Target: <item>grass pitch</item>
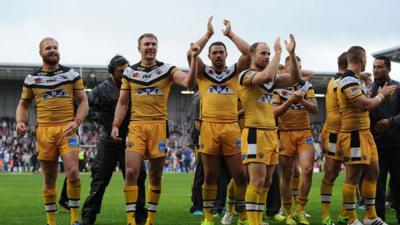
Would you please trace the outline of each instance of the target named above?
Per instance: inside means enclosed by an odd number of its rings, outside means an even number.
[[[46,224],[45,212],[42,203],[41,188],[42,190],[42,179],[40,174],[8,174],[0,173],[0,225],[42,225]],[[163,179],[163,188],[157,217],[155,221],[157,225],[199,225],[202,218],[192,216],[189,212],[192,180],[194,174],[164,174]],[[121,174],[115,173],[107,189],[103,200],[102,211],[98,216],[96,225],[125,225],[125,221],[123,187],[123,180]],[[309,202],[306,208],[306,212],[312,215],[310,219],[311,224],[320,224],[320,212],[321,208],[319,191],[322,177],[321,173],[314,174],[312,188],[309,197]],[[333,200],[331,207],[331,215],[334,219],[337,217],[341,201],[341,190],[343,182],[343,173],[338,179],[334,187]],[[82,172],[81,177],[82,190],[81,195],[81,205],[89,192],[90,180],[90,175]],[[59,225],[69,225],[69,213],[59,207],[57,221]],[[396,224],[395,219],[394,211],[388,209],[386,218],[388,224]],[[61,190],[64,175],[60,174],[58,180],[57,185],[58,197]],[[281,222],[267,221],[271,225],[284,224]],[[221,216],[214,219],[216,225],[220,224]],[[360,220],[363,211],[359,210]],[[235,220],[232,224],[237,224]]]

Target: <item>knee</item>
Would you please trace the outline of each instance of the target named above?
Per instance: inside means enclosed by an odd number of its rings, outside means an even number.
[[[293,175],[293,173],[288,170],[282,170],[282,180],[287,183],[288,183],[290,182]]]
[[[72,167],[74,168],[70,168],[67,172],[68,175],[67,178],[70,182],[75,182],[79,180],[80,179],[79,176],[79,171],[77,167]]]
[[[130,182],[136,183],[138,175],[138,171],[134,168],[126,168],[125,174],[126,178],[127,181]]]
[[[253,186],[258,187],[256,188],[260,188],[264,187],[265,180],[266,179],[258,176],[256,176],[254,177],[250,180],[250,184]]]
[[[370,168],[366,174],[365,172],[364,179],[366,180],[375,182],[377,179],[379,175],[379,168],[377,167],[372,167],[374,168]]]
[[[339,171],[334,170],[330,169],[326,169],[324,177],[325,180],[331,182],[329,183],[334,183],[334,182],[336,179],[339,173]]]
[[[213,172],[210,172],[210,171],[204,174],[204,183],[208,185],[216,185],[217,183],[217,173]]]
[[[50,175],[46,175],[44,178],[44,185],[45,189],[50,189],[55,188],[56,178],[56,176]]]
[[[247,182],[245,181],[247,180],[246,175],[244,172],[244,170],[242,173],[238,174],[234,180],[235,180],[235,184],[239,186],[246,186]]]
[[[159,185],[161,184],[162,174],[161,172],[156,172],[149,174],[150,183],[154,185]]]
[[[302,172],[303,176],[307,176],[308,177],[312,176],[313,170],[313,166],[309,166],[302,168],[301,174]]]

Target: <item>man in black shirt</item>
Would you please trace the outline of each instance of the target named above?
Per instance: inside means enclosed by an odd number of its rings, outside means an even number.
[[[124,69],[129,66],[128,62],[123,56],[117,55],[111,59],[111,61],[108,67],[108,71],[112,76],[98,85],[90,92],[88,97],[90,109],[88,118],[101,124],[100,139],[97,148],[97,153],[91,168],[92,175],[91,188],[90,193],[84,203],[82,211],[83,225],[91,225],[95,223],[96,215],[100,212],[102,199],[106,188],[111,178],[113,172],[117,164],[122,172],[123,177],[125,178],[125,139],[128,132],[128,126],[130,119],[129,112],[120,127],[119,134],[123,141],[117,142],[113,141],[110,136],[112,128],[112,123],[114,116],[115,108],[117,104],[121,85],[121,80]],[[143,165],[138,180],[139,192],[136,215],[136,224],[143,224],[146,220],[146,212],[144,208],[145,200],[145,192],[144,183],[147,176]]]
[[[385,220],[385,202],[387,177],[388,171],[390,174],[392,182],[391,187],[396,187],[392,189],[393,200],[397,203],[395,207],[398,223],[400,223],[400,209],[399,205],[400,197],[400,192],[398,188],[400,185],[400,86],[397,81],[391,79],[389,75],[391,67],[391,63],[389,58],[383,56],[375,58],[373,65],[374,82],[372,83],[371,90],[372,97],[376,96],[379,89],[386,85],[397,85],[396,92],[391,96],[387,98],[376,108],[370,111],[371,125],[371,129],[378,149],[379,161],[379,174],[377,183],[376,200],[376,210],[378,216]]]

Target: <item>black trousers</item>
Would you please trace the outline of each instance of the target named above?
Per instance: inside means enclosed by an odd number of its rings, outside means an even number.
[[[192,189],[192,196],[191,198],[192,202],[192,206],[190,209],[190,213],[193,213],[195,211],[203,211],[202,187],[204,180],[204,171],[200,153],[196,152],[197,156],[196,161],[196,166],[193,184]],[[220,170],[218,175],[217,190],[217,197],[213,211],[220,214],[225,207],[227,194],[227,188],[229,184],[231,177],[228,169],[223,159],[220,166]]]
[[[122,172],[123,177],[125,177],[125,141],[121,141],[120,143],[116,143],[109,139],[100,138],[100,141],[97,147],[97,153],[91,168],[92,176],[90,193],[83,204],[82,213],[82,220],[86,219],[95,220],[97,214],[100,213],[103,196],[106,188],[109,183],[117,163]],[[144,207],[145,205],[145,186],[146,172],[143,163],[142,164],[141,170],[138,181],[139,191],[137,205],[137,210],[135,217],[140,220],[147,216],[147,212]],[[67,201],[66,186],[66,181],[64,184],[60,200]]]
[[[390,172],[391,180],[391,189],[393,200],[395,203],[395,208],[397,216],[400,220],[400,208],[398,203],[400,202],[400,188],[399,190],[400,184],[400,147],[396,148],[384,148],[378,147],[379,165],[379,174],[377,183],[376,200],[376,210],[378,216],[385,220],[385,207],[387,176]]]
[[[266,215],[269,216],[273,216],[276,214],[278,214],[281,207],[281,203],[280,184],[280,175],[279,166],[276,166],[274,172],[272,176],[272,180],[267,196],[266,209]]]

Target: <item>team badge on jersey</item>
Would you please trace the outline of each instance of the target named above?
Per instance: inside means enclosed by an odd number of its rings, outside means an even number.
[[[355,88],[350,88],[349,92],[350,96],[358,95],[361,94],[361,89],[357,88],[359,87],[353,87]]]
[[[236,145],[237,149],[241,149],[241,140],[239,137],[236,141]]]
[[[314,143],[313,137],[307,137],[306,139],[306,143],[309,145],[313,145]]]
[[[165,153],[166,151],[166,145],[165,141],[159,141],[158,150],[161,152]]]
[[[208,90],[208,93],[211,94],[232,94],[234,93],[232,89],[229,87],[225,85],[211,85]]]
[[[162,90],[158,87],[144,87],[146,88],[141,88],[137,90],[136,94],[139,95],[145,95],[158,96],[163,95],[163,94]]]

